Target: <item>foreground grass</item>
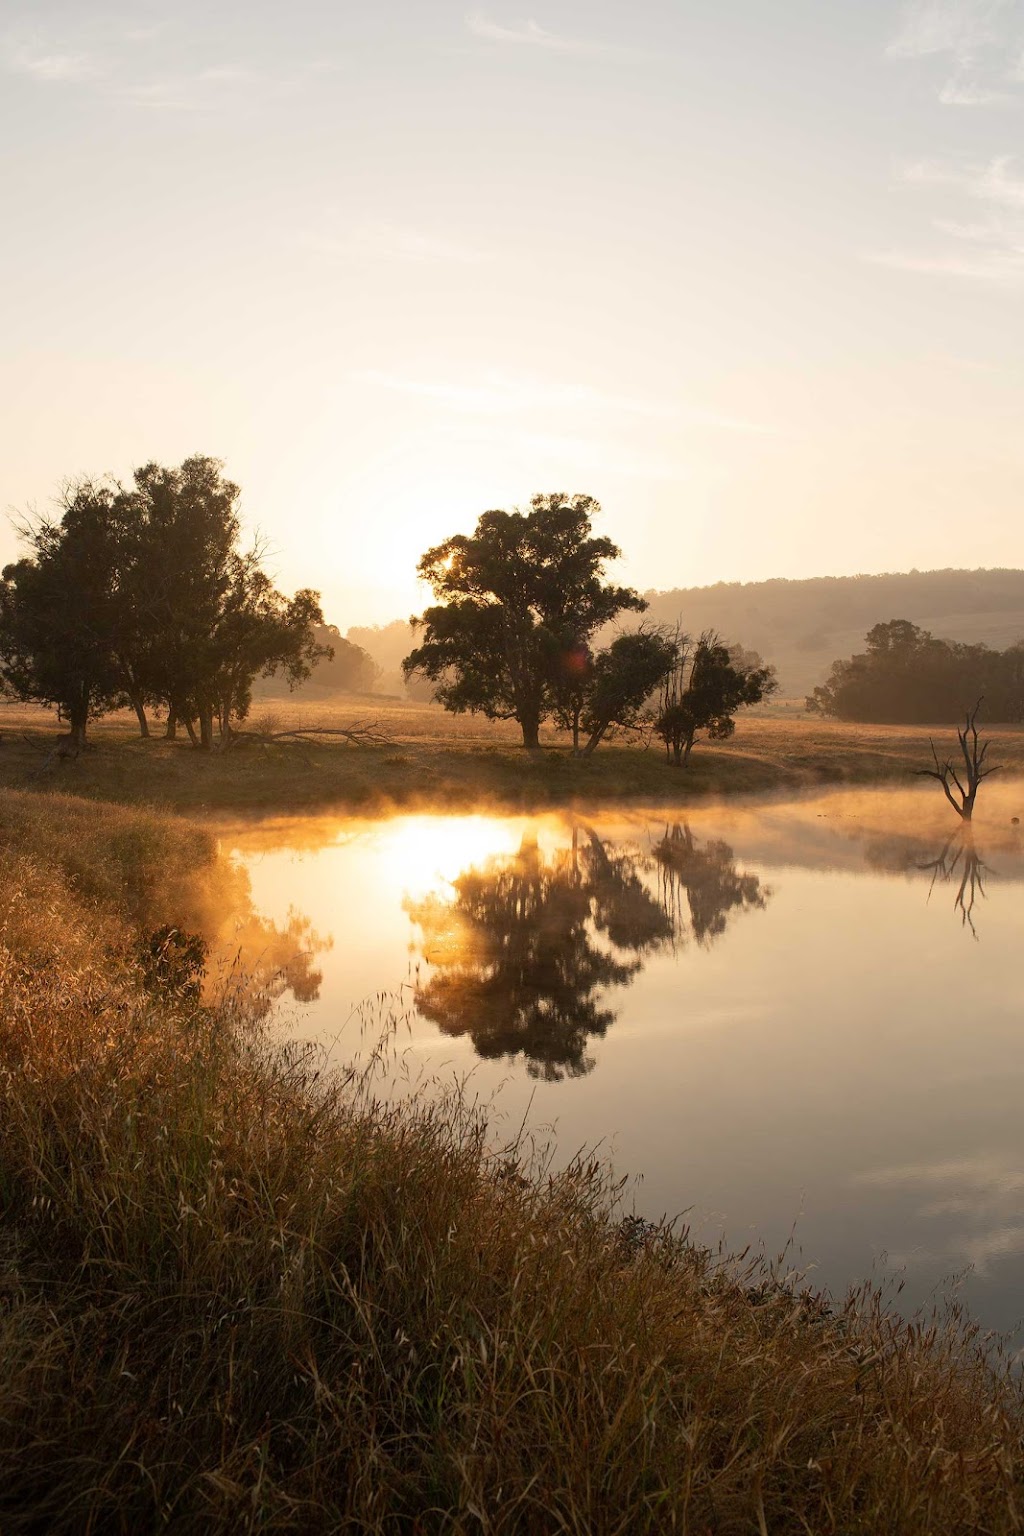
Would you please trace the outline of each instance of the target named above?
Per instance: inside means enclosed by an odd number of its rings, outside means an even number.
[[[387,746],[355,747],[331,741],[243,745],[228,752],[197,753],[187,741],[140,740],[133,722],[118,716],[93,728],[94,749],[75,762],[43,768],[55,733],[53,719],[38,711],[6,705],[7,726],[0,744],[0,787],[51,790],[57,786],[79,796],[173,809],[189,814],[296,812],[326,807],[376,814],[398,809],[486,807],[513,810],[630,800],[681,805],[703,796],[798,791],[824,784],[908,780],[916,769],[931,763],[929,735],[943,741],[943,732],[914,727],[869,727],[817,721],[803,714],[743,717],[732,742],[698,745],[686,770],[669,767],[659,746],[603,745],[592,759],[573,760],[564,739],[550,732],[542,751],[528,754],[517,745],[515,727],[448,715],[436,707],[357,701],[295,704],[275,712],[277,728],[299,724],[330,728],[373,717],[392,738]],[[1014,772],[1024,771],[1024,729],[995,727],[992,758]],[[945,735],[956,745],[952,725]]]
[[[0,863],[0,1531],[24,1531],[707,1532],[1013,1532],[1024,1487],[1024,1407],[1018,1387],[959,1322],[905,1323],[865,1291],[837,1309],[775,1285],[763,1271],[731,1267],[677,1235],[621,1222],[607,1174],[594,1163],[548,1178],[511,1148],[494,1150],[482,1122],[457,1099],[379,1104],[366,1078],[318,1076],[317,1062],[274,1050],[247,1022],[244,1001],[201,1008],[180,993],[146,991],[137,960],[141,935],[180,890],[175,846],[193,878],[212,849],[152,816],[34,796],[2,796],[5,847]],[[167,883],[135,884],[132,863],[142,849],[159,850]],[[72,830],[73,859],[54,829]]]

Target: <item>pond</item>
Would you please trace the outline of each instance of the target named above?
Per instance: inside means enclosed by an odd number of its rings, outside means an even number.
[[[524,1121],[562,1160],[596,1147],[633,1180],[627,1197],[643,1215],[680,1214],[702,1240],[763,1247],[837,1292],[866,1277],[901,1287],[900,1306],[929,1305],[955,1288],[983,1325],[1011,1330],[1024,1313],[1024,845],[1024,781],[991,781],[967,839],[933,786],[831,792],[797,800],[548,816],[414,815],[367,823],[330,817],[224,830],[222,845],[251,886],[250,932],[227,942],[269,945],[280,974],[278,1024],[292,1035],[322,1041],[341,1062],[365,1045],[367,1021],[399,1017],[403,1079],[460,1080],[513,1131]]]

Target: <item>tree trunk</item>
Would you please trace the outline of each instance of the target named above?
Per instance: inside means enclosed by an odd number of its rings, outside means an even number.
[[[143,738],[149,738],[150,734],[149,727],[142,698],[136,694],[131,694],[130,699],[132,706],[135,711],[140,729],[140,733]]]
[[[522,730],[524,747],[531,750],[538,750],[540,746],[539,737],[539,714],[523,714],[519,717]]]
[[[202,750],[212,750],[213,742],[213,707],[204,702],[199,709],[200,746]]]
[[[175,740],[177,735],[178,713],[174,707],[170,707],[168,713],[164,734],[165,740]]]
[[[199,747],[199,740],[196,734],[194,723],[189,715],[184,716],[184,723],[191,742],[194,747]]]
[[[73,707],[68,713],[69,729],[69,744],[74,754],[84,750],[86,744],[87,706]]]
[[[572,726],[573,752],[574,757],[580,755],[579,735],[580,721],[580,711],[578,707],[573,711]]]

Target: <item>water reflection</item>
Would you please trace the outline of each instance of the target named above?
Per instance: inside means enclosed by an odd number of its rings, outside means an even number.
[[[675,932],[682,932],[682,898],[686,900],[693,935],[699,945],[706,946],[725,931],[729,915],[734,909],[764,908],[771,894],[770,889],[762,886],[758,876],[738,871],[731,846],[720,840],[707,841],[702,849],[686,824],[677,823],[668,830],[653,852],[662,874],[662,897],[666,910],[671,913]]]
[[[930,901],[938,885],[953,888],[953,910],[959,917],[961,925],[978,939],[976,916],[978,902],[987,899],[986,880],[996,872],[986,861],[977,844],[972,825],[957,825],[938,847],[926,845],[923,840],[903,834],[884,839],[874,838],[865,845],[865,861],[871,868],[888,873],[911,874],[915,872],[932,875],[925,900]]]
[[[953,832],[934,859],[919,865],[919,870],[932,872],[932,879],[929,889],[929,900],[937,882],[952,886],[956,883],[954,910],[959,913],[962,926],[968,927],[974,938],[978,937],[974,915],[977,899],[987,899],[984,882],[991,871],[979,852],[971,828],[968,823]]]
[[[499,1135],[525,1122],[565,1161],[583,1145],[608,1147],[622,1173],[642,1174],[636,1208],[647,1217],[686,1210],[698,1235],[740,1247],[750,1238],[778,1251],[796,1225],[802,1261],[821,1264],[816,1276],[835,1287],[896,1267],[909,1305],[930,1303],[947,1276],[973,1264],[962,1290],[985,1325],[1009,1326],[1019,1317],[1024,1276],[1024,1172],[1021,926],[1024,910],[1024,781],[995,780],[974,824],[974,851],[953,837],[947,808],[922,787],[835,790],[797,799],[693,804],[686,812],[618,807],[572,815],[401,815],[378,821],[332,817],[222,829],[223,845],[248,878],[233,888],[223,928],[231,960],[244,936],[245,955],[316,1001],[277,1014],[290,1037],[317,1041],[340,1061],[363,1048],[358,1005],[408,981],[411,949],[421,1010],[410,1007],[397,1039],[402,1064],[384,1090],[472,1075],[471,1094],[495,1106]],[[335,934],[333,949],[319,949],[314,929]],[[246,902],[271,925],[249,925]]]
[[[302,1005],[318,1001],[324,974],[316,961],[333,946],[333,939],[315,931],[309,918],[290,905],[283,920],[275,921],[262,914],[254,904],[250,872],[244,865],[220,859],[199,895],[199,925],[206,938],[210,955],[204,990],[212,997],[222,993],[226,985],[233,991],[245,991],[250,1015],[267,1019],[281,1000],[289,996]]]
[[[645,956],[679,942],[689,930],[703,946],[724,932],[731,910],[765,906],[769,895],[755,875],[738,872],[730,847],[719,840],[702,847],[687,825],[675,824],[651,852],[602,840],[590,826],[573,825],[569,845],[544,852],[535,833],[526,832],[517,851],[462,872],[452,883],[453,897],[435,892],[404,907],[422,934],[421,951],[433,974],[416,986],[417,1011],[451,1036],[468,1035],[483,1058],[524,1056],[529,1074],[550,1081],[587,1074],[595,1063],[587,1048],[592,1037],[602,1037],[617,1015],[606,999],[608,989],[627,987],[642,969]]]

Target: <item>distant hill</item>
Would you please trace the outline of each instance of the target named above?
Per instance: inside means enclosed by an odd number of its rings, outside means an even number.
[[[833,661],[863,650],[865,633],[877,623],[903,617],[941,638],[1002,648],[1024,637],[1024,569],[951,570],[739,583],[645,592],[650,606],[646,620],[673,626],[678,618],[690,633],[713,627],[729,642],[758,651],[778,668],[782,697],[803,697],[824,680]],[[387,625],[349,628],[346,638],[369,653],[379,670],[376,687],[379,692],[405,693],[399,664],[415,643],[411,627],[398,619]],[[420,681],[412,686],[426,697],[430,688]]]
[[[647,619],[673,625],[678,617],[689,632],[715,627],[726,640],[756,650],[777,667],[783,696],[802,696],[822,682],[832,662],[862,650],[866,631],[876,623],[902,617],[942,638],[1003,648],[1024,637],[1024,569],[973,570],[949,570],[740,583],[720,583],[706,587],[645,592],[650,606]]]

